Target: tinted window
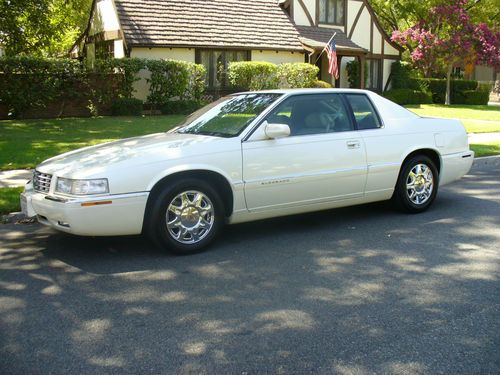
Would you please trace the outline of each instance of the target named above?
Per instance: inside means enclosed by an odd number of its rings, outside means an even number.
[[[380,128],[381,124],[379,119],[371,103],[365,95],[355,94],[346,94],[345,96],[350,104],[354,114],[357,124],[359,130],[373,129]]]
[[[182,133],[208,135],[226,137],[232,137],[237,135],[264,110],[282,95],[280,94],[265,93],[267,94],[246,94],[226,97],[203,108],[187,118],[186,122],[176,129],[175,132]]]
[[[340,96],[335,94],[330,94],[326,95],[310,95],[292,96],[279,105],[267,118],[268,123],[280,123],[289,125],[291,132],[291,136],[316,134],[349,131],[354,130],[351,120]]]

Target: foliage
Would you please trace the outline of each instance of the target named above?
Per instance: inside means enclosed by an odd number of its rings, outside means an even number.
[[[463,63],[480,63],[492,65],[496,68],[500,68],[500,32],[492,32],[485,23],[474,24],[468,11],[469,0],[442,0],[440,4],[431,8],[426,16],[422,18],[411,27],[403,31],[395,30],[391,39],[401,44],[411,51],[411,58],[415,65],[424,71],[426,77],[430,76],[431,72],[442,71],[447,71],[447,86],[445,103],[449,105],[451,100],[450,89],[451,74],[453,66]]]
[[[330,83],[320,80],[316,80],[315,83],[314,87],[319,88],[332,88],[332,85]]]
[[[228,78],[231,85],[237,88],[247,90],[254,90],[273,89],[278,88],[279,84],[278,70],[278,66],[269,62],[255,61],[242,61],[240,62],[230,62],[228,69]]]
[[[464,104],[471,105],[487,105],[489,100],[489,91],[477,90],[467,90],[463,92],[464,98]]]
[[[60,97],[65,98],[72,96],[74,91],[72,89],[79,82],[83,84],[87,73],[84,66],[78,61],[66,59],[47,59],[31,57],[0,58],[0,74],[2,78],[2,87],[0,90],[0,103],[8,108],[9,112],[14,116],[19,115],[29,108],[43,107],[47,103],[55,100]]]
[[[317,81],[317,77],[319,73],[319,68],[314,65],[306,63],[287,63],[278,65],[277,75],[279,80],[279,88],[307,88],[314,87]]]
[[[20,203],[20,197],[19,197],[21,193],[24,189],[24,187],[15,187],[13,188],[0,188],[0,214],[8,214],[12,212],[18,212],[21,210]]]
[[[167,131],[183,121],[185,116],[173,116],[106,117],[86,118],[73,118],[34,120],[6,120],[0,121],[0,170],[27,168],[32,168],[47,158],[83,147],[89,146],[125,138]]]
[[[361,84],[360,75],[360,65],[359,61],[356,59],[351,61],[346,64],[346,68],[348,76],[349,87],[352,88],[360,88]],[[365,63],[364,76],[364,80],[365,84],[368,78],[368,65],[369,64]]]
[[[420,20],[426,17],[429,9],[443,3],[443,0],[370,0],[370,3],[387,34],[390,35],[397,30],[404,30],[410,27]],[[474,23],[486,22],[490,28],[497,29],[500,18],[500,9],[498,0],[475,0],[468,3],[467,10],[471,18]]]
[[[142,100],[133,98],[118,98],[113,101],[112,106],[112,114],[116,116],[137,116],[142,115],[143,108],[143,104]]]
[[[148,102],[156,106],[161,106],[172,100],[177,100],[200,101],[205,89],[205,79],[206,71],[203,65],[183,61],[167,60],[147,60],[145,64],[151,75],[148,81],[150,85],[150,90],[148,98]]]
[[[426,87],[432,95],[433,102],[439,104],[444,104],[445,100],[447,83],[447,79],[423,78],[416,79],[410,79],[409,78],[407,88],[421,87]],[[450,85],[450,93],[451,103],[456,104],[464,104],[464,91],[471,90],[476,90],[478,86],[478,82],[473,80],[451,80]]]
[[[288,63],[276,65],[268,62],[252,61],[242,61],[240,62],[234,62],[230,63],[228,71],[229,81],[233,87],[245,90],[258,90],[284,88],[301,88],[316,87],[317,77],[319,70],[316,66],[306,63]]]
[[[134,91],[134,83],[140,79],[137,75],[141,69],[146,68],[146,60],[137,58],[117,58],[113,59],[95,60],[94,67],[95,71],[102,73],[113,74],[119,74],[123,76],[119,89],[118,96],[122,98],[132,98]]]
[[[189,114],[194,112],[202,107],[202,102],[195,100],[177,100],[173,101],[169,101],[163,104],[160,109],[162,114],[166,115],[173,114]]]
[[[428,104],[432,103],[432,97],[430,93],[411,89],[407,88],[401,88],[399,89],[395,89],[384,92],[384,97],[392,101],[401,105],[416,104]]]
[[[5,46],[7,56],[13,56],[18,54],[44,56],[61,56],[65,54],[85,28],[89,17],[92,0],[27,0],[17,1],[0,1],[0,43]]]

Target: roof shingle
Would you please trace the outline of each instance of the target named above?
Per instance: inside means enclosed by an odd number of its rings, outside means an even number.
[[[345,33],[339,29],[334,28],[330,28],[306,26],[295,26],[300,34],[300,41],[305,45],[317,49],[323,49],[336,31],[335,42],[337,50],[341,52],[344,51],[358,52],[365,53],[369,51],[359,46],[349,39]]]
[[[121,0],[115,0],[117,11],[128,46],[182,46],[266,49],[296,51],[305,51],[299,40],[299,34],[292,22],[279,6],[276,0]]]

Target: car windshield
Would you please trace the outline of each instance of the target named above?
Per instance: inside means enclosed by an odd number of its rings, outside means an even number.
[[[207,135],[225,137],[233,137],[238,135],[261,113],[282,95],[277,93],[253,93],[224,97],[217,101],[206,106],[189,116],[184,123],[177,127],[174,131],[178,133]]]

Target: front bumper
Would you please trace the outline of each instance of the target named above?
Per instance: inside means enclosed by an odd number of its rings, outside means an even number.
[[[124,235],[141,234],[146,204],[149,193],[143,192],[93,197],[70,198],[40,193],[33,191],[28,184],[21,196],[21,205],[24,213],[31,217],[36,216],[39,222],[52,227],[58,230],[78,235],[97,236]]]

